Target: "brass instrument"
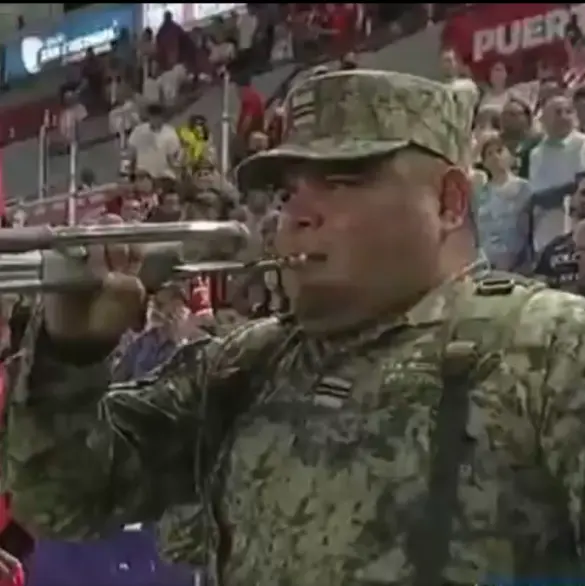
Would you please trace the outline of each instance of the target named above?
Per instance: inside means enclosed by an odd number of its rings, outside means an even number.
[[[248,233],[245,227],[237,222],[218,222],[196,221],[160,224],[79,226],[58,228],[44,228],[0,229],[0,293],[17,293],[23,294],[61,292],[90,292],[100,289],[102,282],[87,266],[88,253],[87,246],[102,244],[127,244],[142,243],[141,249],[144,257],[139,276],[148,292],[155,291],[168,281],[186,279],[220,272],[265,271],[300,267],[311,259],[304,255],[297,255],[248,263],[225,261],[186,262],[184,257],[185,243],[191,248],[199,242],[206,245],[216,240],[221,243],[228,241],[247,242]]]

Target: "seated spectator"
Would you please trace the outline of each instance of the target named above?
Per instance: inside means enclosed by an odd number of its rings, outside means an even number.
[[[160,188],[158,194],[158,204],[151,210],[147,221],[154,222],[172,222],[180,220],[183,212],[180,195],[175,181],[167,178],[160,181]]]
[[[490,263],[494,269],[512,272],[523,272],[527,270],[532,260],[531,226],[530,217],[531,211],[530,206],[531,194],[528,182],[514,175],[511,170],[512,157],[499,136],[495,135],[484,143],[482,151],[482,165],[488,173],[488,182],[480,193],[477,216],[477,221],[480,244]]]
[[[140,123],[140,114],[137,102],[130,86],[126,83],[122,83],[118,85],[113,108],[111,110],[108,117],[110,132],[122,139],[128,136],[131,131]]]
[[[80,173],[80,177],[79,192],[89,191],[95,188],[97,184],[95,174],[93,170],[89,168],[83,168]]]
[[[127,223],[138,223],[142,221],[144,217],[144,209],[141,201],[137,198],[130,196],[126,197],[123,197],[121,202],[120,217]]]
[[[119,360],[113,366],[113,381],[123,381],[136,379],[144,376],[163,363],[171,357],[179,346],[191,340],[206,337],[206,333],[199,328],[199,324],[192,314],[189,305],[189,299],[180,285],[174,283],[158,291],[152,298],[149,309],[148,321],[149,325],[146,331],[129,343]]]
[[[181,156],[181,145],[175,127],[165,122],[165,111],[163,106],[159,104],[151,104],[146,111],[147,121],[135,127],[128,139],[132,168],[136,171],[146,171],[155,179],[166,177],[176,177],[176,170],[178,169]]]
[[[357,55],[353,52],[349,52],[344,54],[340,61],[340,69],[346,71],[357,69],[358,65],[358,60]]]
[[[63,97],[63,108],[59,117],[59,131],[61,140],[67,145],[70,145],[73,141],[77,139],[78,135],[79,124],[88,117],[88,113],[85,107],[80,101],[77,92],[67,91]]]

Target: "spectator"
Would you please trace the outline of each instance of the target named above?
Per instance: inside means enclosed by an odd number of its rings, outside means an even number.
[[[149,62],[157,58],[157,48],[156,43],[152,29],[150,27],[146,27],[143,31],[140,39],[138,43],[137,52],[139,67],[142,73],[141,80],[143,79],[148,68]]]
[[[142,221],[144,217],[144,210],[140,200],[135,197],[123,197],[121,202],[120,217],[127,223],[137,223]]]
[[[179,285],[174,284],[161,289],[151,300],[148,319],[149,325],[148,329],[129,343],[119,360],[114,364],[112,369],[114,381],[134,380],[145,376],[172,356],[178,346],[191,339],[205,337],[205,333],[198,329],[189,309],[186,296]]]
[[[160,190],[158,197],[158,205],[152,211],[148,219],[152,222],[168,222],[179,221],[182,215],[182,211],[181,199],[178,193],[175,181],[168,179],[162,179]]]
[[[501,111],[507,101],[509,96],[507,86],[507,80],[508,74],[506,66],[503,62],[496,62],[491,68],[489,76],[489,85],[483,93],[479,107],[480,110],[487,107]]]
[[[352,70],[358,68],[358,60],[356,54],[352,52],[348,52],[342,57],[340,65],[340,70]]]
[[[293,57],[293,46],[290,31],[286,24],[287,23],[278,23],[275,28],[275,41],[271,49],[270,62],[274,65],[291,60]]]
[[[82,64],[82,85],[80,89],[83,102],[91,112],[100,112],[107,108],[107,102],[105,92],[106,81],[104,69],[101,61],[95,54],[93,48],[88,48]]]
[[[125,139],[129,134],[140,122],[140,115],[137,102],[134,98],[134,94],[130,86],[125,83],[120,83],[117,88],[114,104],[108,116],[110,132],[121,139]]]
[[[273,148],[280,144],[281,142],[284,129],[284,122],[285,110],[281,104],[275,105],[266,128],[266,132],[269,140],[269,147]]]
[[[530,204],[531,194],[528,182],[514,175],[511,170],[512,157],[499,135],[495,135],[484,143],[482,150],[482,163],[488,174],[488,182],[480,193],[477,217],[479,240],[483,250],[494,269],[512,272],[526,271],[531,260]]]
[[[524,102],[516,98],[510,98],[506,103],[503,108],[500,120],[501,132],[501,136],[503,141],[513,158],[512,171],[522,178],[527,179],[529,175],[529,164],[530,154],[533,148],[540,142],[541,138],[536,132],[533,125],[532,114],[529,106]]]
[[[455,51],[455,50],[447,48],[441,52],[440,61],[440,67],[442,75],[442,81],[448,84],[455,83],[460,77],[461,69],[459,59]]]
[[[545,280],[550,287],[573,293],[581,292],[578,287],[578,252],[576,248],[573,230],[565,234],[561,234],[552,239],[543,249],[534,271],[535,275]],[[582,172],[576,177],[569,212],[574,229],[585,217],[585,176]]]
[[[234,40],[227,37],[225,32],[218,32],[214,35],[207,35],[207,49],[209,53],[209,60],[212,65],[217,71],[221,71],[226,67],[233,63],[237,54],[237,48]]]
[[[565,96],[557,96],[549,99],[544,106],[542,118],[542,122],[544,129],[544,139],[531,151],[529,166],[529,179],[533,193],[537,193],[552,188],[572,184],[575,178],[580,172],[585,171],[585,135],[575,129],[575,113],[571,102]]]
[[[176,171],[178,167],[181,155],[181,145],[176,131],[173,126],[164,122],[165,109],[159,104],[152,104],[147,107],[147,121],[136,126],[129,136],[128,145],[130,150],[131,166],[134,171],[146,171],[155,179],[166,177],[176,177]]]
[[[178,133],[183,149],[184,159],[187,167],[190,172],[194,172],[204,163],[211,165],[216,165],[216,153],[205,116],[195,115],[190,117],[189,122],[178,129]]]
[[[581,86],[576,89],[573,95],[573,103],[577,117],[578,123],[578,130],[584,133],[585,129],[585,86]]]
[[[144,103],[148,104],[159,103],[164,103],[162,88],[160,81],[160,77],[161,73],[159,64],[156,60],[148,61],[147,68],[147,72],[144,79],[142,89],[142,96]]]
[[[572,13],[565,28],[565,35],[568,63],[570,68],[578,67],[583,65],[582,58],[583,49],[585,45],[585,36],[579,24],[577,13]]]
[[[241,13],[236,16],[237,22],[238,48],[238,66],[244,70],[248,70],[254,57],[253,44],[254,38],[258,25],[258,18],[249,8],[245,8]]]
[[[73,141],[77,139],[79,126],[80,123],[87,118],[88,113],[85,107],[79,100],[78,94],[73,91],[65,91],[63,98],[63,108],[59,117],[59,126],[60,138],[66,145],[70,145]]]
[[[156,40],[158,59],[163,69],[171,66],[181,60],[181,47],[184,41],[185,31],[174,20],[171,11],[166,11],[163,17],[163,21],[156,36]]]
[[[264,131],[264,117],[265,113],[264,104],[264,100],[260,94],[252,85],[249,77],[242,75],[237,77],[235,81],[239,89],[240,101],[240,107],[236,130],[238,139],[241,145],[247,145],[251,134],[256,131]]]
[[[82,168],[80,175],[80,180],[79,191],[88,191],[93,189],[97,186],[95,174],[93,170],[89,168]]]
[[[185,67],[182,63],[177,61],[173,64],[170,64],[167,69],[161,72],[158,79],[163,103],[167,106],[175,106],[177,101],[180,90],[188,79],[187,71]]]

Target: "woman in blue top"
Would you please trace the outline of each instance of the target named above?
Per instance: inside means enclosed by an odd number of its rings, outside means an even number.
[[[477,219],[480,244],[487,258],[494,269],[515,272],[523,272],[529,270],[532,259],[531,208],[531,192],[528,182],[511,172],[512,157],[499,135],[495,134],[484,142],[481,151],[481,163],[488,175],[488,181],[478,194],[477,211]]]

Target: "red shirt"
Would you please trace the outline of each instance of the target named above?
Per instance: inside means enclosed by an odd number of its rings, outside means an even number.
[[[250,118],[251,122],[247,128],[247,136],[250,132],[259,131],[263,131],[264,127],[264,117],[265,111],[263,99],[257,90],[249,85],[241,89],[241,100],[239,116],[237,126],[237,130],[240,136],[243,131],[243,121]]]

